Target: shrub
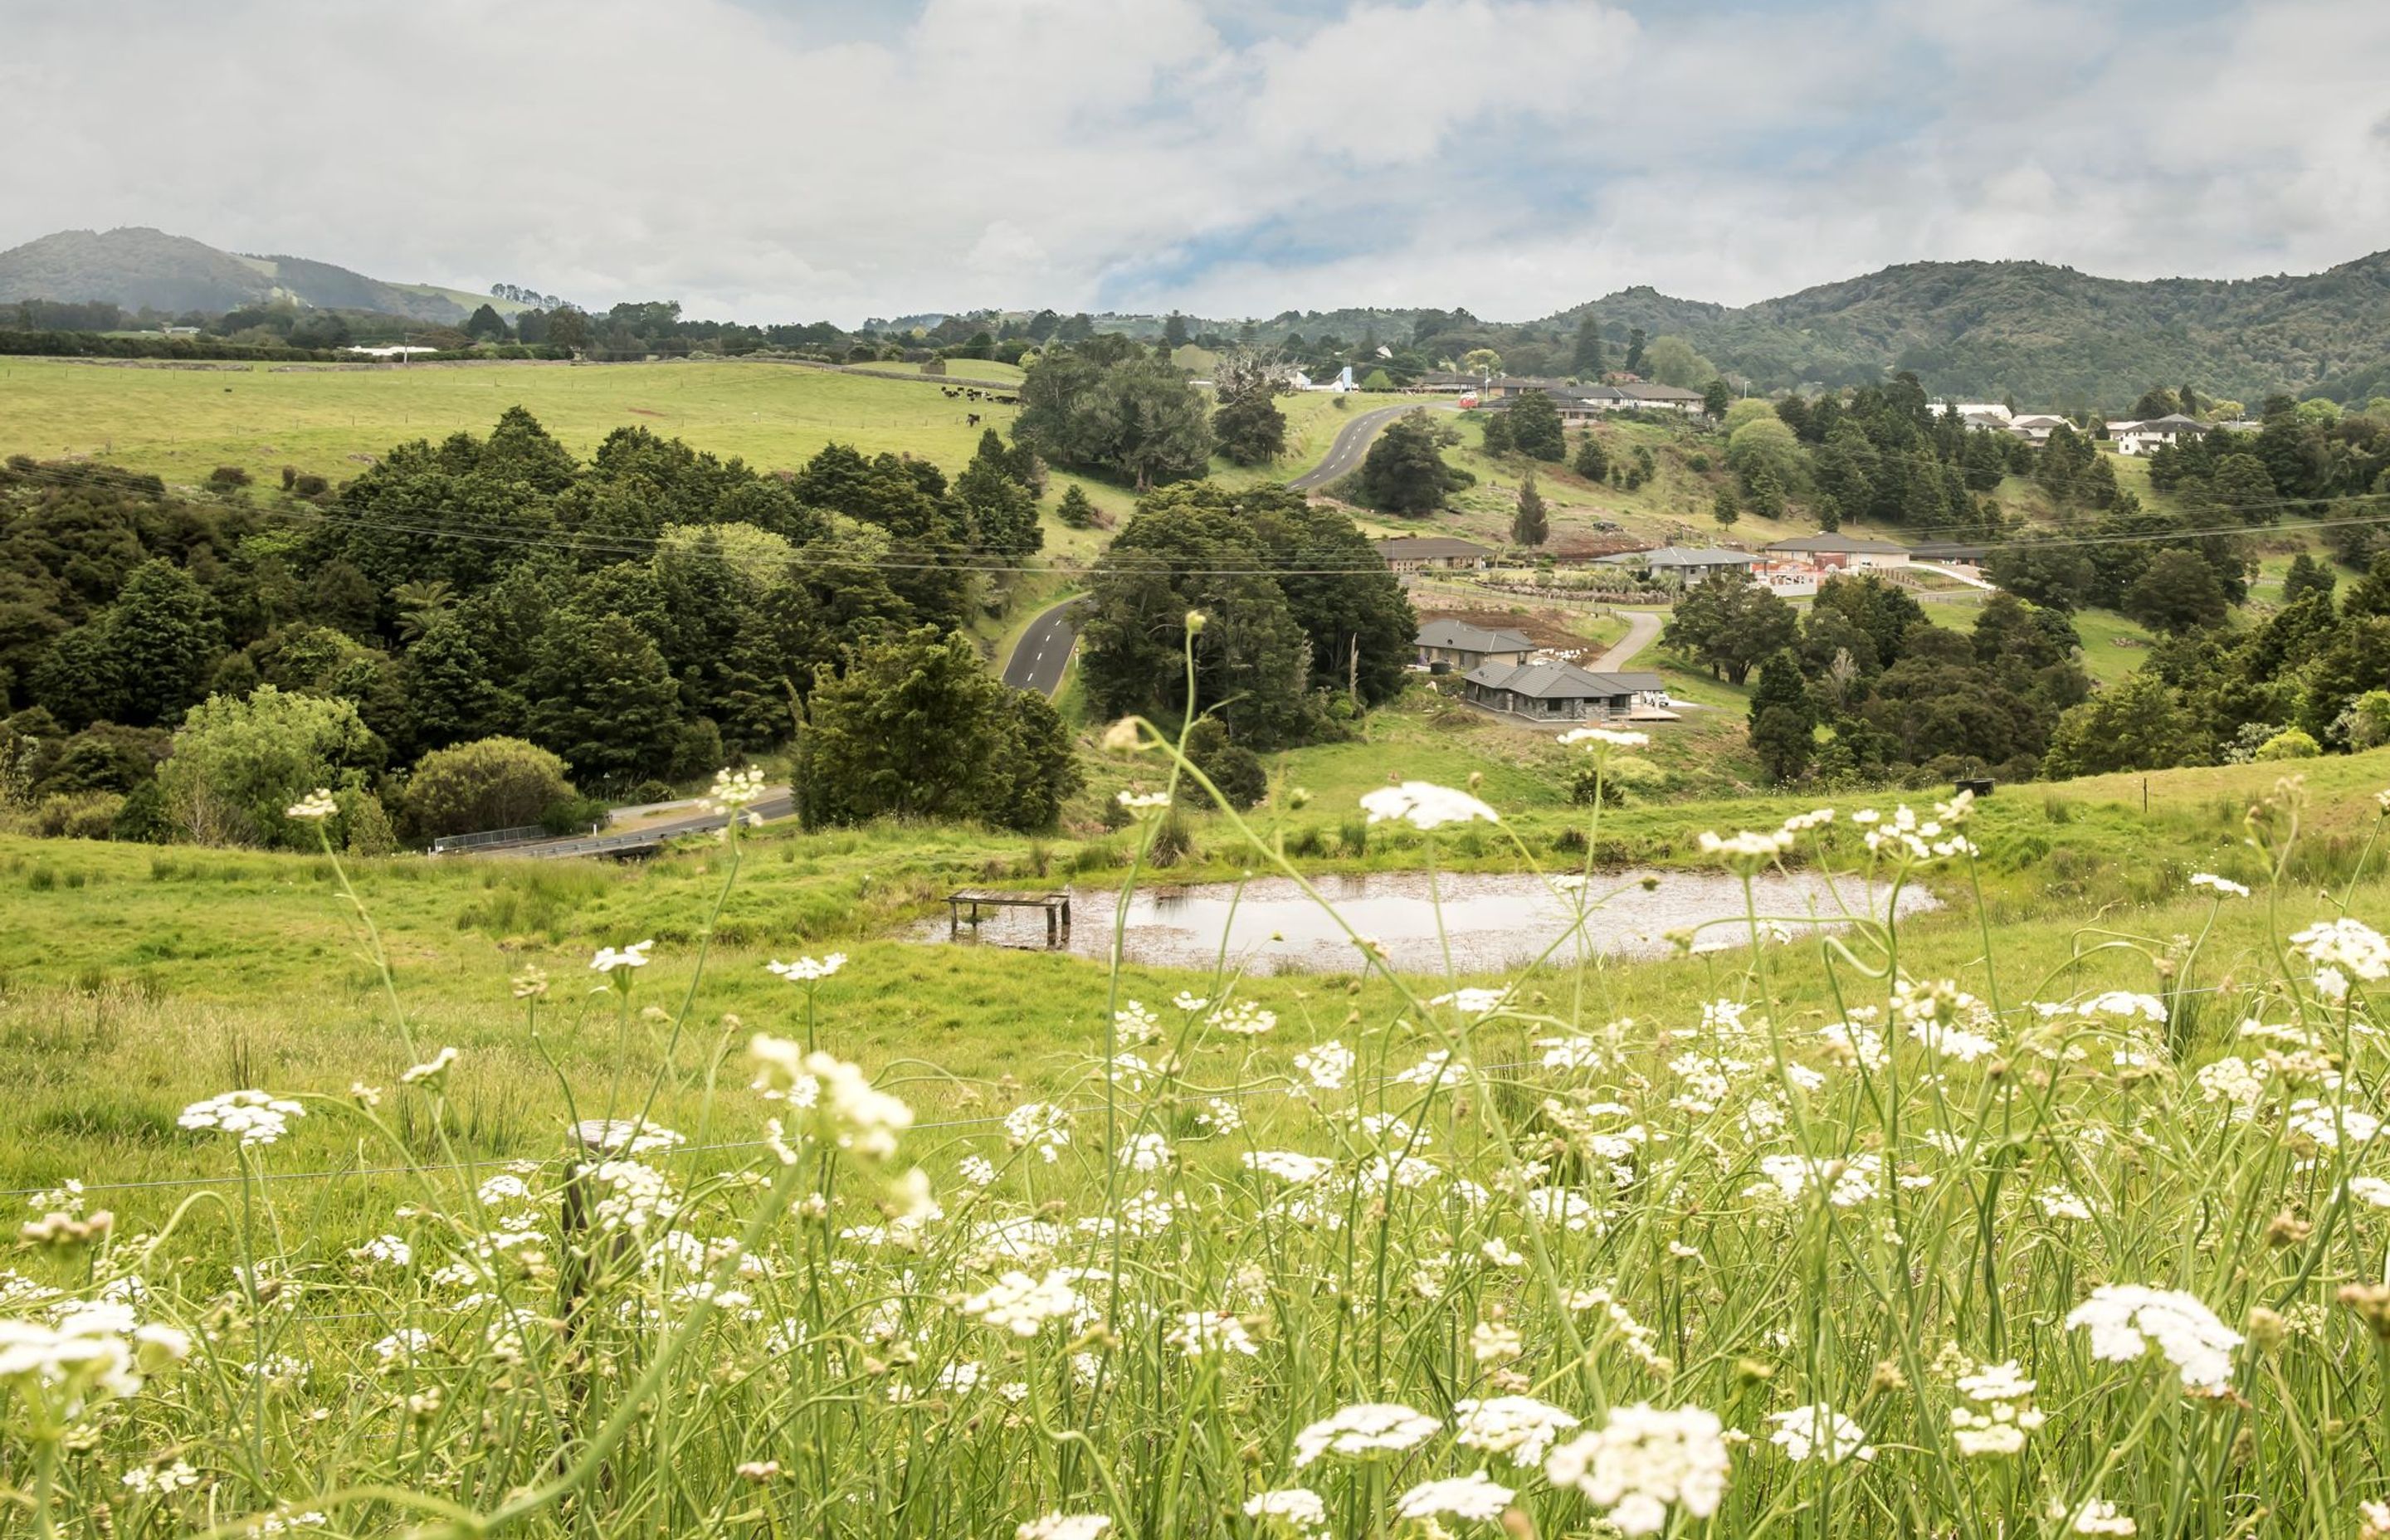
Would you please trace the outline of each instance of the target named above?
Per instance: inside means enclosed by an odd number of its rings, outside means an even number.
[[[84,791],[52,794],[37,804],[32,815],[35,831],[44,837],[105,840],[112,837],[114,823],[126,800],[122,794],[107,791]]]
[[[499,737],[481,739],[428,753],[417,765],[405,792],[404,810],[409,833],[419,840],[539,823],[547,808],[575,795],[559,757],[521,739]]]
[[[317,788],[339,789],[361,784],[365,772],[379,767],[386,751],[348,700],[285,693],[267,684],[243,700],[215,695],[191,710],[174,737],[173,752],[158,772],[169,817],[179,832],[199,842],[302,848],[316,843],[314,833],[286,815],[286,809]],[[345,814],[329,832],[337,844],[346,842]]]
[[[2318,741],[2303,728],[2294,727],[2276,735],[2258,748],[2254,757],[2260,762],[2315,758],[2322,751]]]
[[[238,466],[219,466],[211,472],[208,481],[210,487],[221,490],[228,490],[246,487],[251,484],[252,478],[245,468]]]

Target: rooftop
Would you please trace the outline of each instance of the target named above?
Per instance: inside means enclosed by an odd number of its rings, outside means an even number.
[[[1484,663],[1464,676],[1469,683],[1538,699],[1590,699],[1631,695],[1643,690],[1660,687],[1656,674],[1640,674],[1632,675],[1595,674],[1568,664],[1550,662],[1517,664]]]
[[[1769,544],[1765,549],[1771,552],[1852,554],[1907,554],[1909,548],[1897,543],[1863,539],[1834,532],[1822,532],[1817,534],[1793,537]]]
[[[1430,622],[1420,627],[1417,639],[1418,646],[1446,648],[1476,652],[1532,652],[1534,645],[1529,638],[1516,632],[1489,630],[1455,620],[1446,619]]]
[[[1597,558],[1602,564],[1622,565],[1643,564],[1657,568],[1749,566],[1755,564],[1758,558],[1751,553],[1716,548],[1688,548],[1670,545],[1649,550],[1625,552]]]
[[[1425,536],[1396,536],[1381,538],[1377,543],[1381,554],[1389,559],[1447,557],[1486,558],[1493,554],[1491,548],[1454,537],[1438,535]]]

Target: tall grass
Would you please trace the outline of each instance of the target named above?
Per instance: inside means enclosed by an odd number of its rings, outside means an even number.
[[[1566,936],[1503,989],[1463,991],[1370,967],[1396,1003],[1366,1020],[1332,983],[1266,1010],[1224,956],[1206,984],[1174,1000],[1115,998],[1108,1043],[1053,1099],[915,1123],[891,1097],[937,1072],[893,1062],[875,1088],[830,1055],[855,1027],[816,995],[835,963],[796,964],[774,1036],[708,1009],[705,956],[735,908],[745,847],[725,846],[717,890],[674,945],[697,960],[685,987],[651,986],[641,949],[609,950],[582,979],[522,975],[514,1006],[559,1083],[461,1109],[440,1021],[418,1020],[344,873],[327,866],[409,1074],[361,1086],[277,1084],[274,1059],[226,1039],[222,1071],[345,1131],[355,1167],[398,1174],[382,1239],[332,1246],[323,1184],[279,1165],[276,1144],[222,1138],[217,1180],[140,1236],[98,1223],[102,1193],[44,1194],[25,1254],[0,1285],[0,1534],[95,1535],[251,1533],[994,1536],[1626,1533],[1797,1535],[2355,1534],[2390,1492],[2389,1190],[2374,1149],[2384,1051],[2369,990],[2390,974],[2390,946],[2365,926],[2273,931],[2271,974],[2232,980],[2234,1011],[2204,1010],[2203,939],[2085,930],[2071,956],[2146,978],[2144,991],[2076,995],[1993,946],[1963,978],[1912,977],[1882,895],[1927,875],[1972,881],[1965,804],[1715,841],[1715,858],[1747,875],[1792,858],[1833,876],[1848,924],[1791,945],[1756,911],[1696,937],[1713,984],[1655,1020],[1621,1019],[1607,969]],[[1428,872],[1458,841],[1537,854],[1465,793],[1388,789],[1352,844],[1401,826]],[[67,1060],[158,1023],[159,1005],[110,983],[71,1016],[9,1025],[11,1066]],[[2308,862],[2287,787],[2249,822],[2246,861],[2276,883],[2212,905],[2258,905],[2327,870],[2355,890],[2371,841]],[[569,1121],[549,1161],[474,1164],[559,1101]],[[653,1122],[661,1071],[686,1046],[703,1068],[682,1127]],[[1225,814],[1255,867],[1304,881],[1263,830]],[[1151,809],[1133,828],[1125,892],[1172,825]],[[1550,875],[1598,914],[1604,879],[1584,865]],[[94,1380],[73,1342],[115,1344],[123,1372]],[[190,1242],[202,1225],[237,1237],[228,1252]],[[1209,790],[1174,754],[1174,792]]]

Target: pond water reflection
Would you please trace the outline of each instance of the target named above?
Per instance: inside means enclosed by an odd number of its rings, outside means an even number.
[[[1320,877],[1314,884],[1355,930],[1384,945],[1397,969],[1442,973],[1447,954],[1458,970],[1493,970],[1531,960],[1570,928],[1575,898],[1532,873],[1444,874],[1432,884],[1425,874],[1388,872]],[[1208,968],[1226,943],[1230,961],[1254,972],[1352,970],[1358,956],[1342,926],[1287,879],[1144,887],[1131,898],[1124,945],[1128,960],[1160,966]],[[1593,954],[1627,957],[1665,955],[1670,932],[1705,923],[1702,943],[1745,943],[1742,885],[1725,872],[1630,871],[1595,874],[1589,891],[1600,900],[1580,938],[1555,956],[1573,956],[1575,944]],[[1818,873],[1767,874],[1754,882],[1758,911],[1797,931],[1812,928],[1798,916],[1833,926],[1870,908],[1881,918],[1885,896],[1845,879],[1831,886]],[[1116,889],[1074,887],[1069,951],[1100,960],[1110,952],[1119,895]],[[985,912],[976,933],[965,926],[964,942],[1044,948],[1046,918],[1034,909]],[[1902,892],[1898,909],[1904,915],[1936,906],[1932,894],[1912,887]],[[946,940],[948,921],[942,916],[913,931],[916,940]]]

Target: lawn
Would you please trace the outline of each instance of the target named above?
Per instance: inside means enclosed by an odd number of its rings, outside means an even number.
[[[2155,638],[2148,629],[2114,611],[2088,608],[2075,611],[2071,618],[2082,644],[2081,659],[2086,672],[2096,683],[2108,684],[2120,679],[2144,661]],[[1923,601],[1921,606],[1928,619],[1947,629],[1971,631],[1988,596],[1978,590]]]

